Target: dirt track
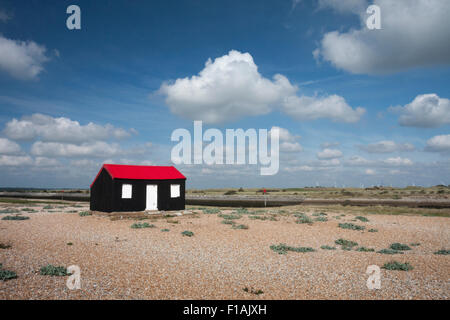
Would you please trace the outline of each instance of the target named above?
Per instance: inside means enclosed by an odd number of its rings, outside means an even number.
[[[354,215],[326,211],[328,221],[310,224],[297,224],[291,213],[302,211],[312,218],[315,211],[304,207],[290,207],[281,213],[274,209],[257,212],[260,216],[273,217],[278,221],[250,219],[247,213],[235,222],[249,226],[248,230],[233,230],[230,225],[222,224],[217,214],[203,214],[165,219],[139,221],[154,224],[155,228],[131,229],[132,220],[112,221],[106,217],[91,216],[83,217],[69,211],[85,209],[67,207],[54,210],[45,210],[39,205],[34,213],[23,213],[32,219],[21,221],[0,221],[0,243],[12,244],[10,249],[0,249],[0,261],[5,269],[15,271],[19,278],[0,282],[0,299],[450,299],[450,256],[432,254],[437,250],[450,247],[450,219],[442,217],[367,215],[369,222],[354,222]],[[55,277],[39,275],[39,268],[48,264],[67,266],[78,265],[81,269],[82,290],[70,291],[65,285],[66,277]],[[372,252],[345,251],[333,242],[340,238],[356,241],[359,245],[380,250],[395,242],[408,244],[421,243],[403,254],[389,255]],[[410,263],[415,269],[408,271],[392,271],[381,269],[381,290],[368,290],[366,286],[366,267],[374,264],[380,266],[391,260]],[[269,246],[280,243],[315,248],[315,252],[302,253],[292,252],[282,255],[271,250]],[[365,231],[341,229],[337,223],[348,222],[365,226]],[[243,291],[245,287],[264,291],[260,296]],[[185,229],[194,232],[193,238],[180,235]],[[321,245],[335,246],[337,250],[322,250]],[[371,228],[378,229],[378,232],[366,232]],[[162,232],[166,228],[171,231]]]

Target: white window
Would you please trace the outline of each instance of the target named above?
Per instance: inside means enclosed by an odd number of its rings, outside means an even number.
[[[125,199],[131,199],[132,197],[132,185],[130,184],[123,184],[122,187],[122,198]]]
[[[178,184],[171,184],[170,188],[171,194],[171,198],[175,198],[180,197],[180,185]]]

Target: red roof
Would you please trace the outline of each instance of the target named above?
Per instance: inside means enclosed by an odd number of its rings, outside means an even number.
[[[92,181],[91,188],[94,183],[102,170],[105,169],[113,179],[128,179],[151,180],[157,180],[180,179],[186,179],[186,177],[178,171],[175,167],[171,166],[149,166],[127,165],[108,164],[104,164],[97,175],[93,182]]]

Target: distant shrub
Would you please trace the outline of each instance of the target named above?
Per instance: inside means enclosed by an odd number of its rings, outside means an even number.
[[[391,270],[408,271],[413,269],[413,267],[408,262],[404,263],[402,263],[395,261],[390,261],[392,262],[385,263],[382,268],[387,270]]]
[[[361,247],[357,249],[356,250],[356,251],[363,252],[373,252],[376,250],[372,248]]]
[[[390,245],[390,249],[400,251],[412,250],[411,249],[408,245],[399,243],[394,243]]]
[[[320,216],[316,218],[315,217],[314,221],[323,222],[329,221],[328,220],[327,218],[323,216]]]
[[[300,214],[302,215],[299,215],[297,220],[296,221],[297,224],[311,224],[313,223],[312,219],[304,214]]]
[[[237,225],[233,224],[232,227],[232,229],[249,229],[249,228],[248,226],[243,224]]]
[[[238,193],[234,190],[230,190],[226,192],[225,191],[224,195],[234,195]]]
[[[353,241],[347,240],[341,238],[337,240],[336,239],[335,244],[340,245],[343,250],[352,250],[352,248],[358,245],[358,243]]]
[[[54,207],[50,205],[47,205],[42,208],[45,210],[49,210],[54,209]]]
[[[19,213],[20,211],[16,209],[3,209],[5,210],[0,210],[0,214],[10,214]]]
[[[375,233],[373,232],[378,232],[378,229],[369,229],[368,232]]]
[[[248,216],[249,219],[256,220],[264,220],[262,221],[269,219],[269,218],[265,216],[261,216],[252,215]]]
[[[131,225],[131,228],[135,229],[146,228],[155,228],[155,225],[147,223],[148,222],[143,222],[145,223],[135,223]]]
[[[370,222],[368,221],[370,220],[365,217],[361,216],[357,216],[354,218],[363,222]]]
[[[308,247],[294,247],[288,246],[285,244],[281,243],[281,244],[269,246],[271,247],[269,248],[279,254],[285,254],[289,251],[305,253],[308,252],[312,252],[316,251],[312,248]]]
[[[87,216],[91,216],[92,214],[91,212],[87,211],[82,211],[84,212],[79,212],[79,216],[82,217]]]
[[[17,274],[14,272],[9,270],[5,270],[2,268],[2,264],[0,264],[0,280],[5,281],[17,278]]]
[[[410,243],[411,246],[420,246],[420,243]]]
[[[236,223],[232,220],[224,220],[220,223],[229,225],[233,225]]]
[[[203,213],[206,214],[216,214],[221,212],[220,209],[214,208],[206,208],[202,209]]]
[[[243,216],[240,215],[230,214],[219,214],[218,216],[224,219],[229,220],[239,219]]]
[[[168,232],[171,230],[164,228],[166,229],[161,229],[161,232]]]
[[[68,242],[67,245],[72,246],[74,244],[72,242]]]
[[[450,254],[450,250],[442,249],[441,250],[434,252],[434,254],[439,255],[448,255]]]
[[[41,266],[40,273],[41,275],[58,276],[65,276],[69,275],[67,272],[66,268],[62,266],[54,266],[50,264],[49,265],[42,267]]]
[[[30,208],[24,208],[20,210],[23,211],[31,213],[37,212],[37,210]]]
[[[238,214],[247,214],[249,213],[247,208],[239,208],[234,211]]]
[[[363,226],[361,226],[350,223],[339,223],[339,227],[344,229],[359,230],[363,230],[366,228]]]
[[[3,220],[26,220],[31,219],[27,216],[21,216],[18,215],[14,216],[6,216],[1,219]]]
[[[321,245],[321,249],[326,250],[336,250],[336,247],[332,247],[327,245],[323,245],[322,247]]]
[[[397,254],[403,254],[403,252],[401,251],[390,249],[383,249],[378,251],[377,252],[377,253],[384,254],[392,254],[390,255]]]
[[[244,190],[241,186],[238,191],[240,192],[244,192]]]
[[[184,236],[192,237],[194,234],[193,232],[189,231],[185,230],[187,231],[183,231],[181,234]]]

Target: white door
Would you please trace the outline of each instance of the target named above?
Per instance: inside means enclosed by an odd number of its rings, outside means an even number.
[[[157,205],[157,200],[158,194],[157,189],[157,185],[147,185],[146,188],[146,210],[158,210]]]

